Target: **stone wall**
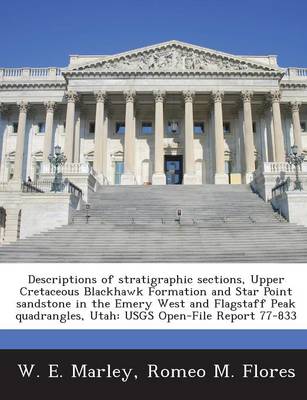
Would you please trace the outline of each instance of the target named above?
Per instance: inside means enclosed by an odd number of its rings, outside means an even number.
[[[77,209],[81,206],[81,200],[72,194],[66,193],[26,193],[0,192],[0,207],[3,207],[6,213],[6,224],[2,240],[2,244],[15,242],[19,238],[24,238],[71,223],[73,211]]]
[[[299,192],[301,191],[293,191],[291,192],[286,192],[273,198],[272,203],[273,207],[281,213],[289,222],[299,224],[297,225],[302,225],[307,227],[307,192],[305,191]]]

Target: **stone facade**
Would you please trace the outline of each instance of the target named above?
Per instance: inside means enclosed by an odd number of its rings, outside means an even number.
[[[158,184],[173,183],[194,184],[219,183],[247,183],[252,180],[255,169],[261,164],[269,162],[282,163],[295,141],[301,151],[307,152],[307,68],[279,68],[275,56],[236,56],[176,41],[164,43],[110,56],[71,56],[69,66],[64,68],[0,68],[0,182],[4,187],[8,182],[13,189],[29,176],[35,181],[47,176],[50,171],[48,157],[56,144],[60,145],[67,158],[64,174],[71,176],[92,173],[100,184]]]

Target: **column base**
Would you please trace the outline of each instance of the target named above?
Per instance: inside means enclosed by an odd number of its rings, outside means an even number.
[[[214,179],[214,183],[217,184],[229,184],[229,180],[228,175],[224,174],[215,174]]]
[[[242,177],[241,173],[231,173],[231,184],[241,184],[242,182]]]
[[[21,190],[22,181],[18,180],[15,180],[13,179],[9,181],[8,186],[9,191],[16,191],[20,192],[22,189]]]
[[[198,184],[198,180],[196,175],[194,174],[184,174],[183,180],[183,184],[186,185],[194,185]]]
[[[245,173],[243,177],[243,180],[245,184],[248,184],[253,181],[253,173]]]
[[[166,185],[166,177],[164,173],[154,173],[152,176],[152,185]]]
[[[133,174],[131,173],[125,173],[121,175],[121,185],[134,185],[136,184],[136,180]]]

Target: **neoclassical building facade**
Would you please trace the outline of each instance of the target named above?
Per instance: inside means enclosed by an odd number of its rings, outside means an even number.
[[[48,157],[56,145],[60,145],[67,158],[63,173],[72,174],[93,174],[100,184],[166,184],[247,183],[251,181],[254,171],[261,163],[284,162],[286,154],[294,143],[298,145],[300,152],[307,152],[307,68],[280,68],[276,56],[236,56],[176,41],[172,41],[110,56],[71,56],[67,68],[0,68],[0,183],[18,185],[29,177],[33,182],[51,172]]]

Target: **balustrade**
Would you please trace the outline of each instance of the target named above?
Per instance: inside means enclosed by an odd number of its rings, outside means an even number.
[[[47,68],[0,68],[0,80],[12,80],[16,79],[20,80],[35,79],[49,78],[50,79],[57,79],[62,78],[62,73],[63,69],[59,68],[45,67]]]
[[[263,165],[263,172],[270,173],[279,173],[283,172],[290,173],[295,173],[295,166],[291,165],[286,162],[264,162]],[[301,172],[307,172],[307,163],[303,163],[301,166]]]
[[[300,78],[307,79],[307,68],[296,68],[292,67],[286,69],[286,77],[290,79],[292,78],[295,79]]]
[[[60,172],[64,174],[73,174],[86,173],[84,174],[91,172],[92,170],[89,165],[90,164],[84,163],[71,163],[67,162],[63,165],[65,166],[60,167]],[[41,169],[41,173],[45,174],[54,173],[54,167],[52,166],[48,163],[43,163]]]

